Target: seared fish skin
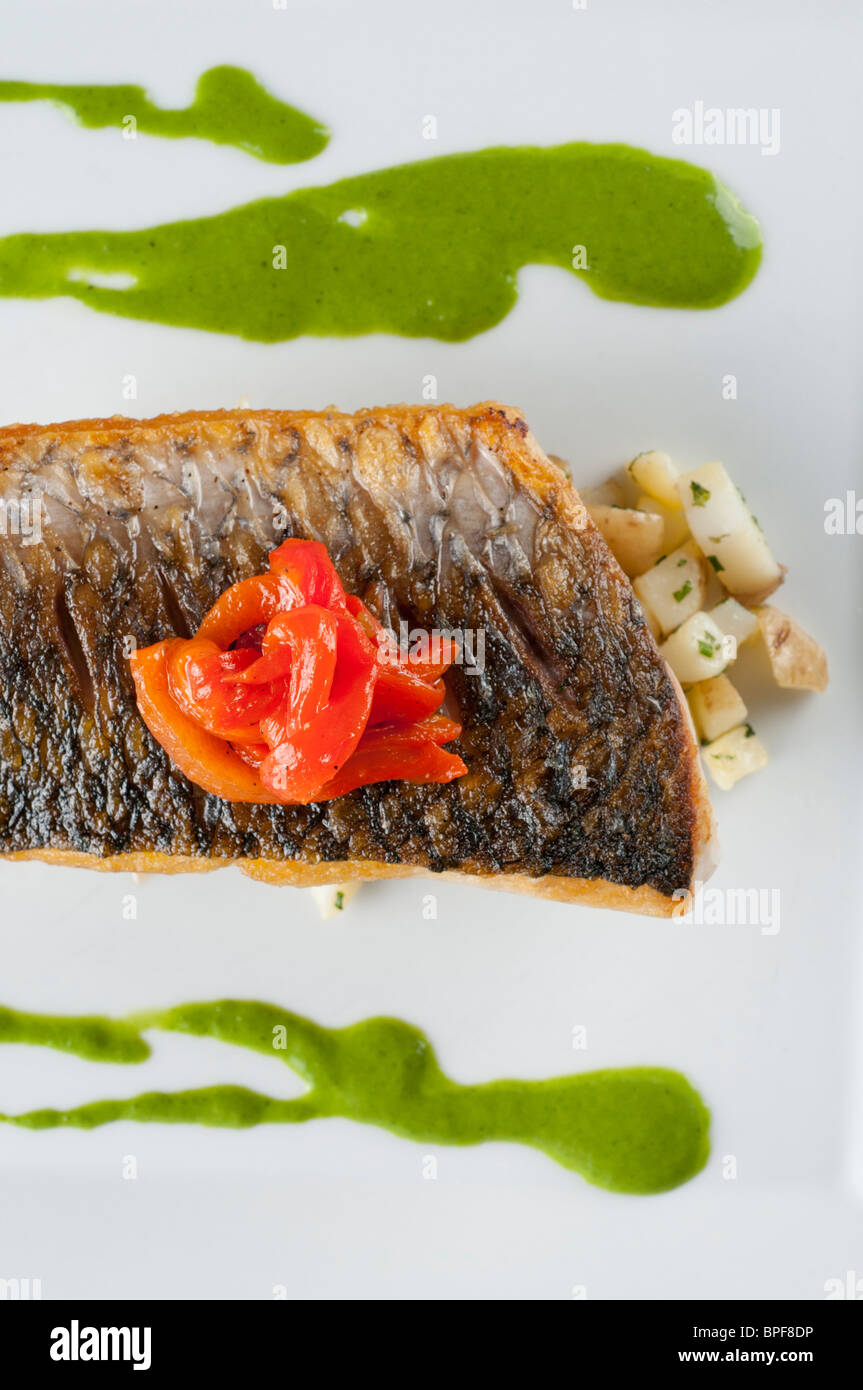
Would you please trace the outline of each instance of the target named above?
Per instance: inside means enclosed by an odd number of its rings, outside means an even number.
[[[190,413],[142,421],[114,419],[0,429],[0,498],[6,518],[41,515],[41,540],[7,524],[0,538],[0,854],[111,868],[204,869],[236,861],[260,878],[300,883],[425,872],[459,874],[555,896],[667,915],[697,875],[713,829],[692,732],[678,691],[647,630],[631,588],[562,472],[543,455],[518,411],[488,402],[476,407],[392,407],[355,414],[248,411]],[[225,587],[264,568],[267,555],[288,534],[324,542],[347,589],[361,596],[386,624],[484,633],[485,670],[477,675],[455,666],[446,678],[465,729],[455,744],[470,772],[448,785],[377,784],[322,805],[284,807],[228,804],[187,782],[138,717],[127,652],[171,635],[189,635]]]

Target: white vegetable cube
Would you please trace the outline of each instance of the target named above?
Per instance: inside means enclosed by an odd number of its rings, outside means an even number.
[[[763,605],[757,609],[757,621],[762,634],[774,677],[778,685],[784,688],[823,691],[829,682],[826,654],[819,644],[794,620],[773,605]]]
[[[634,580],[633,587],[644,607],[655,616],[662,633],[667,635],[675,630],[688,618],[701,609],[706,587],[706,573],[704,561],[695,545],[690,541],[672,552]]]
[[[678,478],[677,487],[692,535],[728,592],[754,604],[764,598],[782,582],[782,571],[773,556],[758,524],[721,462],[712,462]]]
[[[689,530],[684,511],[682,509],[673,510],[645,494],[637,499],[636,506],[637,510],[661,516],[664,524],[663,546],[666,552],[675,549],[689,538]]]
[[[710,615],[720,628],[728,641],[733,644],[733,651],[729,659],[734,660],[740,647],[751,641],[757,636],[759,627],[757,616],[753,611],[745,607],[732,598],[727,598],[710,610]]]
[[[729,790],[742,778],[766,766],[769,760],[764,746],[748,725],[741,725],[731,730],[707,745],[701,750],[707,768],[713,780],[720,789]]]
[[[626,505],[626,499],[623,486],[616,478],[612,477],[594,487],[583,489],[579,488],[579,494],[585,505],[590,507],[599,505],[617,507],[622,507]]]
[[[315,901],[323,920],[329,920],[337,916],[346,907],[348,903],[358,892],[360,885],[359,880],[347,883],[339,883],[312,887],[309,891]]]
[[[634,482],[647,494],[671,510],[676,511],[681,509],[681,502],[676,486],[678,471],[672,463],[668,455],[659,451],[648,451],[637,456],[628,466],[628,470]]]
[[[747,708],[740,694],[725,674],[698,683],[690,689],[688,696],[690,706],[699,736],[709,741],[715,740],[736,726],[744,724],[747,717]]]
[[[630,577],[640,574],[654,563],[662,553],[663,535],[663,525],[660,517],[632,509],[603,505],[589,504],[586,508],[624,572]]]
[[[686,620],[660,647],[660,651],[681,684],[690,685],[720,675],[728,661],[723,645],[723,634],[715,622],[704,611],[699,611]]]

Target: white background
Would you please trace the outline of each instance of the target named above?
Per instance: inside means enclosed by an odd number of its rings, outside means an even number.
[[[427,1028],[446,1069],[464,1081],[644,1062],[685,1069],[713,1110],[713,1158],[688,1187],[649,1200],[606,1195],[534,1152],[504,1145],[437,1150],[438,1180],[422,1179],[424,1148],[340,1120],[239,1134],[116,1124],[91,1134],[0,1131],[0,1278],[41,1278],[43,1295],[269,1298],[279,1284],[293,1297],[570,1298],[578,1285],[592,1298],[823,1297],[825,1280],[863,1273],[861,1071],[859,708],[861,538],[824,535],[824,501],[859,483],[860,288],[857,64],[861,34],[854,4],[591,0],[582,12],[564,0],[395,3],[169,3],[0,3],[0,77],[141,83],[162,103],[184,105],[205,66],[236,62],[332,128],[331,146],[313,163],[280,168],[205,144],[81,131],[48,105],[0,106],[0,232],[146,225],[401,161],[497,143],[621,140],[708,164],[763,223],[765,263],[749,291],[721,311],[657,312],[596,300],[579,280],[551,267],[524,270],[518,307],[496,330],[460,346],[378,337],[263,345],[101,316],[72,301],[0,301],[0,421],[44,420],[123,412],[122,377],[138,377],[137,414],[233,404],[243,394],[257,407],[352,407],[419,398],[423,375],[436,374],[442,398],[465,404],[492,396],[522,407],[544,447],[572,459],[576,482],[593,483],[641,448],[664,447],[684,467],[721,456],[749,497],[790,574],[781,602],[826,644],[833,683],[825,697],[771,694],[758,671],[743,681],[772,765],[717,802],[725,857],[714,885],[781,890],[781,931],[672,924],[416,881],[366,888],[342,920],[322,925],[305,894],[254,885],[237,874],[145,880],[0,864],[0,1001],[26,1009],[111,1012],[225,995],[267,998],[332,1025],[387,1011]],[[285,1096],[299,1089],[281,1063],[159,1034],[147,1067],[102,1069],[38,1049],[0,1048],[0,1111],[235,1079]],[[772,158],[751,147],[680,150],[671,143],[672,112],[695,103],[781,109],[781,152]],[[423,921],[421,900],[437,891],[438,920]],[[122,897],[137,893],[138,920],[123,921]],[[739,399],[722,400],[724,374],[738,376]],[[426,114],[438,118],[438,142],[421,139]],[[574,1026],[587,1027],[588,1050],[572,1051]],[[138,1180],[122,1179],[124,1156],[137,1158]],[[724,1155],[737,1158],[737,1180],[722,1178]]]

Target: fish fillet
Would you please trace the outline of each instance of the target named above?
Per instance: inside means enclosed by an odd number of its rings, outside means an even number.
[[[0,855],[109,870],[205,871],[233,864],[263,881],[301,886],[428,873],[570,901],[667,916],[713,865],[713,821],[684,699],[651,638],[629,584],[563,473],[540,449],[519,412],[493,402],[471,408],[398,406],[354,413],[271,411],[196,412],[140,421],[117,418],[0,429],[0,667]],[[449,785],[377,784],[320,806],[267,806],[227,804],[185,780],[139,718],[127,657],[132,646],[192,633],[225,587],[265,568],[267,553],[288,534],[324,542],[344,582],[390,627],[467,632],[475,650],[484,639],[484,669],[451,668],[447,702],[464,724],[457,750],[470,771]]]

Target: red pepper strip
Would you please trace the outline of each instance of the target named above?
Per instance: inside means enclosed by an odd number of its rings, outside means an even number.
[[[288,611],[303,605],[305,601],[297,585],[285,571],[252,577],[234,585],[223,593],[206,615],[196,637],[210,639],[223,649],[228,648],[260,623],[268,623],[279,611]]]
[[[262,782],[258,774],[223,741],[204,730],[179,708],[169,689],[167,667],[169,658],[182,639],[170,639],[133,653],[130,662],[136,688],[138,708],[145,723],[153,736],[184,775],[203,790],[228,801],[273,804],[280,801]]]
[[[445,688],[442,681],[430,683],[403,669],[380,666],[378,674],[369,722],[370,726],[386,723],[406,723],[420,720],[440,707],[445,697]]]
[[[450,742],[460,735],[462,728],[460,724],[444,715],[432,714],[421,721],[405,726],[393,724],[367,728],[361,741],[360,748],[377,747],[385,744],[393,746],[397,745],[406,750],[422,746],[429,742],[439,745]]]
[[[350,614],[359,622],[364,631],[378,651],[379,657],[382,652],[385,657],[398,657],[399,648],[393,634],[387,630],[371,611],[358,597],[348,594],[346,598],[346,605]]]
[[[395,656],[384,657],[386,665],[394,664],[400,669],[406,670],[423,679],[436,679],[443,675],[454,662],[458,653],[458,644],[451,639],[429,635],[429,641],[421,645],[419,653],[409,652],[399,648]],[[427,655],[422,653],[425,648]]]
[[[294,659],[291,645],[286,644],[265,654],[253,653],[257,658],[251,666],[226,679],[231,683],[247,687],[262,686],[276,680],[283,680],[290,677]],[[278,614],[274,622],[293,616],[293,614]],[[298,609],[293,612],[304,612],[308,610]]]
[[[234,750],[240,758],[251,767],[257,770],[263,760],[269,753],[269,746],[263,743],[238,744]]]
[[[377,648],[379,661],[382,665],[403,670],[424,679],[438,679],[452,665],[458,652],[458,645],[452,639],[430,636],[429,646],[436,656],[413,655],[399,646],[393,634],[388,631],[368,608],[356,596],[346,595],[347,609],[361,624]]]
[[[279,704],[260,724],[260,735],[272,750],[289,740],[293,732],[306,726],[324,711],[330,699],[336,671],[338,648],[338,620],[335,614],[316,606],[309,606],[287,614],[277,615],[268,629],[277,630],[284,646],[262,657],[258,665],[284,660],[286,654],[291,658],[289,686]]]
[[[286,540],[270,553],[268,562],[271,572],[285,572],[296,585],[302,595],[305,604],[343,610],[346,604],[345,591],[325,546],[321,543],[292,538]]]
[[[314,648],[323,643],[324,650],[332,653],[334,669],[336,642],[336,620],[325,608],[310,605],[287,613],[277,613],[263,632],[259,659],[229,679],[235,683],[247,685],[261,685],[291,676],[296,662],[305,657],[305,666],[309,667],[309,657],[314,655]],[[317,714],[324,704],[320,698],[307,717]],[[333,671],[329,671],[328,678],[331,686]],[[302,676],[299,670],[294,679],[301,680]],[[322,657],[325,651],[319,651],[316,656]],[[304,650],[311,643],[312,651]]]
[[[320,790],[315,799],[325,801],[345,794],[361,786],[387,780],[404,780],[418,783],[429,782],[446,783],[467,772],[467,767],[459,756],[438,746],[438,742],[416,737],[416,728],[408,731],[369,730],[357,750],[339,772]],[[441,721],[451,725],[459,733],[461,728],[450,721]],[[446,738],[456,736],[451,733]]]
[[[262,732],[271,744],[278,738],[273,750],[261,765],[261,776],[266,786],[286,801],[306,804],[315,800],[315,792],[346,762],[357,746],[368,722],[377,672],[374,649],[358,624],[347,614],[333,614],[337,624],[337,653],[335,672],[325,709],[307,723],[289,722],[286,728],[276,729],[276,720],[262,721]]]
[[[185,714],[213,734],[233,742],[260,741],[259,722],[276,708],[287,687],[285,683],[265,689],[239,687],[231,683],[236,674],[257,660],[254,651],[246,650],[223,652],[209,639],[195,639],[180,642],[167,658],[168,680],[171,693]]]
[[[243,633],[232,645],[232,649],[237,650],[251,649],[260,656],[263,637],[266,629],[266,624],[261,623]]]

